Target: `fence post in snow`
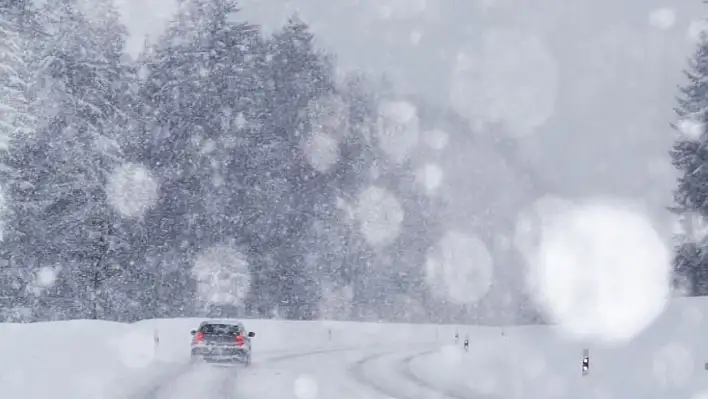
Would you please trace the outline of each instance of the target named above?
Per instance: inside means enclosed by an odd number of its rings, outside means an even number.
[[[582,369],[582,376],[584,377],[588,375],[589,374],[590,366],[590,362],[589,349],[585,348],[584,350],[583,348]]]

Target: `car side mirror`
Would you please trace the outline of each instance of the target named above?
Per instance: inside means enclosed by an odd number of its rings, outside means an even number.
[[[194,331],[193,329],[190,333],[191,335],[195,335],[196,333],[195,329]]]
[[[248,337],[253,338],[251,337],[255,337],[255,333],[253,332],[249,332],[248,335]]]

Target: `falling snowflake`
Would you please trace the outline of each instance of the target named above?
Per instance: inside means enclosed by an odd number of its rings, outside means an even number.
[[[339,160],[339,141],[348,135],[348,127],[349,111],[345,103],[339,96],[331,95],[315,99],[309,102],[307,111],[309,120],[310,132],[303,134],[302,149],[308,161],[314,169],[322,173],[330,169]]]
[[[382,247],[390,244],[398,237],[404,217],[404,212],[399,202],[394,195],[387,190],[381,187],[371,186],[365,190],[359,195],[357,203],[356,214],[362,234],[369,244],[376,247]]]
[[[448,299],[461,304],[468,304],[476,302],[487,294],[491,286],[493,277],[493,260],[485,244],[477,237],[457,231],[452,231],[445,234],[436,247],[432,248],[428,253],[426,264],[426,281],[436,295],[444,299]]]
[[[700,122],[693,119],[683,119],[677,123],[677,129],[681,135],[685,138],[692,140],[699,140],[704,130],[704,124]]]
[[[379,112],[377,133],[378,143],[381,148],[393,162],[400,163],[407,159],[413,149],[417,146],[419,138],[419,120],[416,107],[411,103],[403,101],[395,101],[393,102],[385,102],[380,105]]]
[[[208,139],[203,142],[201,147],[200,152],[201,155],[205,155],[213,153],[216,149],[217,148],[217,144],[214,140],[210,139]]]
[[[341,97],[333,94],[328,96],[320,97],[308,103],[308,117],[313,131],[322,131],[336,137],[345,137],[348,127],[349,111],[346,104]]]
[[[704,18],[703,18],[692,21],[690,24],[687,33],[688,39],[694,42],[700,42],[704,37],[708,31],[708,21]]]
[[[631,338],[641,331],[661,313],[670,294],[671,254],[649,221],[642,215],[618,206],[601,204],[577,205],[551,218],[542,226],[540,243],[529,264],[529,287],[535,299],[566,332],[583,337],[593,337],[610,341],[623,341]]]
[[[481,50],[460,51],[454,67],[450,88],[450,100],[453,107],[461,114],[473,120],[493,122],[505,121],[509,133],[517,136],[531,133],[544,124],[554,114],[558,89],[559,75],[557,61],[543,41],[528,32],[506,31],[491,31],[485,34]]]
[[[690,242],[699,243],[704,243],[708,237],[708,221],[706,221],[705,217],[699,213],[695,212],[686,212],[676,217],[674,228],[674,234],[684,237]]]
[[[327,172],[339,160],[339,144],[336,139],[329,134],[321,131],[315,131],[304,140],[303,146],[303,150],[310,165],[316,170],[321,173]]]
[[[449,135],[447,132],[437,129],[436,129],[426,131],[422,134],[423,140],[430,148],[437,150],[443,150],[447,145],[449,141]]]
[[[423,186],[428,193],[432,193],[441,185],[443,178],[443,172],[439,165],[433,163],[429,163],[418,169],[416,173],[416,178],[419,183]]]
[[[40,287],[47,288],[53,286],[58,276],[59,268],[47,267],[41,267],[37,274],[36,281],[36,285]]]
[[[322,294],[319,306],[319,313],[321,318],[329,320],[346,320],[350,317],[354,298],[354,292],[352,286],[349,285],[341,287],[337,287],[332,282],[326,281],[320,282],[320,287]]]
[[[158,184],[148,169],[141,165],[132,163],[128,163],[120,166],[113,171],[108,178],[108,182],[106,190],[109,204],[118,212],[125,217],[134,218],[142,216],[146,211],[155,205],[158,199]]]
[[[649,16],[649,21],[650,25],[658,29],[663,30],[667,30],[671,28],[675,25],[676,19],[675,10],[668,8],[660,8],[652,11]]]
[[[230,246],[223,244],[219,244],[199,253],[196,258],[192,272],[197,281],[197,294],[200,300],[208,304],[223,305],[238,305],[242,304],[250,288],[251,282],[247,259],[241,252]]]
[[[562,198],[548,195],[536,200],[529,209],[523,211],[517,219],[515,228],[513,241],[514,245],[522,254],[531,256],[539,244],[543,225],[556,215],[563,212],[572,206],[572,202]]]
[[[234,123],[234,127],[235,125],[236,129],[241,130],[248,126],[248,122],[245,117],[243,113],[238,113],[235,118]]]

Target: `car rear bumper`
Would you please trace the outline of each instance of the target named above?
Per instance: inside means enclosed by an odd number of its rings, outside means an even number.
[[[249,361],[250,355],[246,349],[233,346],[226,346],[224,347],[197,347],[192,349],[191,354],[192,358],[208,362],[221,363],[241,362],[245,363]]]

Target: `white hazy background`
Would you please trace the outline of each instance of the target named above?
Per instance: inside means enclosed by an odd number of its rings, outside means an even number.
[[[677,84],[681,83],[686,57],[691,54],[706,8],[700,1],[610,0],[536,0],[531,2],[519,0],[288,0],[242,0],[243,16],[272,30],[295,12],[312,27],[321,45],[336,52],[340,66],[388,74],[400,89],[438,103],[448,103],[467,116],[499,115],[507,120],[521,142],[522,154],[530,160],[551,194],[570,198],[603,195],[638,199],[659,214],[668,203],[675,178],[666,153],[674,137],[670,128]],[[127,49],[137,55],[147,39],[157,37],[176,8],[176,0],[116,0],[132,36]]]

